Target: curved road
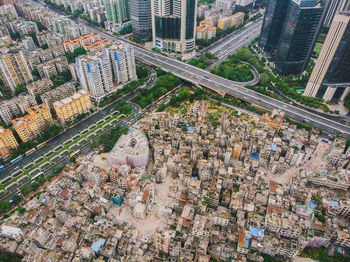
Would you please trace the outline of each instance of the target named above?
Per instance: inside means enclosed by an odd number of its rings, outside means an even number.
[[[274,109],[280,109],[285,112],[286,116],[290,117],[296,120],[310,124],[332,134],[342,134],[345,138],[350,139],[350,126],[334,121],[305,110],[261,94],[249,89],[243,87],[244,84],[231,81],[215,75],[203,70],[187,64],[179,60],[164,56],[139,46],[122,38],[118,38],[105,32],[99,28],[90,25],[85,21],[73,19],[77,22],[83,24],[89,28],[92,32],[96,32],[112,41],[119,40],[128,42],[134,46],[135,53],[137,58],[145,62],[162,68],[163,70],[170,71],[176,75],[194,84],[203,86],[209,89],[216,90],[226,93],[238,98],[252,103],[271,110]]]

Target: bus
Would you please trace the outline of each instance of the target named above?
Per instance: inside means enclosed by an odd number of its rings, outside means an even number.
[[[10,161],[11,165],[12,165],[21,160],[22,158],[23,160],[23,155],[21,155],[16,158]]]
[[[29,179],[34,180],[37,178],[42,175],[44,175],[44,173],[42,172],[40,172],[38,173]]]
[[[37,150],[34,148],[33,148],[31,149],[26,152],[25,153],[26,157],[27,156],[31,154],[35,151]]]
[[[80,154],[80,149],[77,150],[70,154],[70,158],[71,158]]]
[[[44,142],[36,146],[36,148],[37,150],[41,148],[46,145],[46,142]]]

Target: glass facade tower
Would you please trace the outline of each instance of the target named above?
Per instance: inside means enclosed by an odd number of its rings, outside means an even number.
[[[197,0],[152,0],[152,29],[154,47],[170,52],[183,53],[190,52],[195,49],[195,28],[196,12]]]
[[[321,26],[323,22],[324,10],[324,6],[319,2],[315,0],[291,0],[289,4],[280,39],[279,40],[275,55],[275,65],[278,72],[282,74],[300,74],[305,70],[313,49]]]
[[[141,41],[144,42],[152,41],[152,25],[151,4],[151,0],[130,0],[130,13],[133,31],[133,35]]]
[[[267,4],[264,19],[260,36],[259,41],[259,46],[265,50],[263,51],[269,54],[272,54],[277,47],[281,34],[286,16],[289,0],[271,0],[267,2]]]
[[[319,56],[317,60],[303,95],[322,98],[326,101],[332,101],[334,102],[343,101],[350,90],[350,15],[345,13],[335,14],[335,16],[332,23]]]

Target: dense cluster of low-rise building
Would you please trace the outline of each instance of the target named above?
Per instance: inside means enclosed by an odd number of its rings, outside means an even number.
[[[23,256],[23,261],[38,261],[44,257],[48,261],[91,261],[97,257],[102,261],[151,261],[155,259],[169,261],[208,261],[212,258],[223,261],[263,261],[263,254],[289,261],[295,258],[307,247],[326,247],[329,253],[344,252],[350,247],[349,223],[350,205],[347,195],[349,188],[349,162],[350,152],[342,138],[326,139],[315,132],[300,129],[285,120],[282,112],[277,111],[261,116],[216,105],[207,101],[197,101],[177,109],[150,114],[136,123],[126,136],[120,138],[110,155],[92,154],[80,157],[76,164],[67,166],[59,178],[22,206],[27,210],[22,214],[17,213],[2,223],[0,240],[3,251]],[[149,151],[149,159],[142,154]]]

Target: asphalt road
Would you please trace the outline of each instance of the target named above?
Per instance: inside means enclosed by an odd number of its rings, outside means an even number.
[[[212,49],[211,53],[215,54],[219,59],[213,63],[207,70],[209,70],[215,66],[219,65],[223,61],[224,61],[231,55],[235,52],[242,47],[247,47],[251,42],[253,40],[260,35],[262,23],[262,18],[261,18],[249,23],[235,34],[226,39],[218,46]]]
[[[137,113],[141,112],[141,108],[138,106],[131,104],[132,110],[132,114],[131,114],[122,121],[117,124],[116,125],[116,126],[120,126],[125,123],[129,121],[133,118],[134,118]],[[67,157],[65,157],[56,163],[48,169],[47,170],[43,172],[45,176],[49,175],[54,171],[52,170],[58,167],[64,162],[70,163]],[[94,140],[96,140],[100,137],[98,136],[91,141],[80,148],[80,150],[81,154],[85,155],[91,152],[92,148],[92,143],[90,143]],[[15,190],[10,193],[1,199],[2,200],[6,200],[10,201],[11,200],[13,195],[17,194],[17,190]],[[30,180],[25,183],[21,185],[21,187],[25,186],[29,186],[33,181]],[[111,129],[113,128],[113,125],[110,129],[105,132],[100,134],[110,133]],[[113,107],[110,111],[114,111]]]
[[[187,64],[181,61],[152,52],[130,42],[134,47],[137,58],[152,65],[158,66],[167,71],[171,71],[176,75],[195,84],[214,90],[219,90],[238,98],[269,109],[280,109],[285,112],[286,115],[294,119],[317,127],[329,133],[343,135],[345,138],[350,139],[350,126],[331,120],[308,111],[261,94],[249,89],[243,87],[247,83],[241,83],[228,80],[210,73],[206,71]],[[113,36],[94,26],[89,25],[87,22],[79,20],[74,20],[86,26],[93,32],[97,32],[102,36],[107,38],[113,41],[118,40],[127,41],[127,40]]]
[[[85,119],[83,121],[69,129],[67,129],[52,140],[48,141],[46,145],[27,156],[23,156],[23,159],[19,161],[13,165],[8,165],[6,169],[0,172],[0,178],[4,177],[8,174],[12,172],[13,170],[19,166],[23,166],[28,163],[32,161],[51,149],[62,143],[69,138],[80,132],[97,121],[103,118],[107,114],[114,110],[115,106],[120,100],[119,98],[118,100],[114,102],[105,108]],[[137,93],[139,88],[124,97],[124,101],[128,101],[132,99]],[[148,88],[153,85],[156,78],[154,75],[156,73],[152,72],[151,79],[145,86],[144,88]]]

